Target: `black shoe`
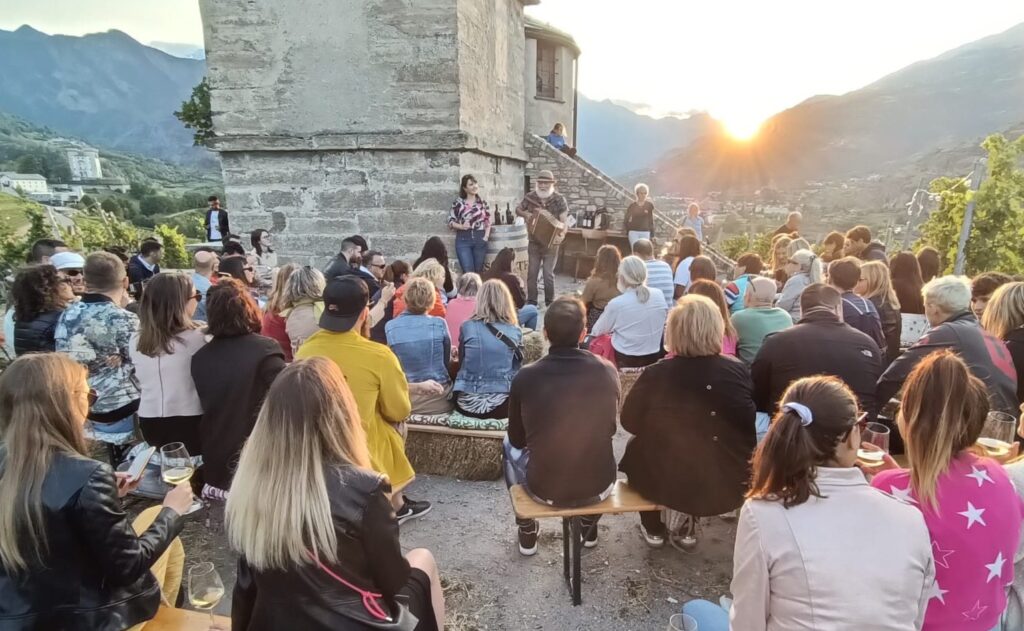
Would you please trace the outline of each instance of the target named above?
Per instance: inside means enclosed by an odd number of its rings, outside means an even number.
[[[535,519],[529,525],[520,525],[518,529],[518,540],[520,553],[524,556],[532,556],[536,554],[538,548],[537,544],[539,533],[539,524]]]
[[[401,508],[396,515],[398,523],[402,524],[407,521],[421,517],[431,511],[432,506],[430,502],[422,501],[415,501],[406,497],[404,502]]]

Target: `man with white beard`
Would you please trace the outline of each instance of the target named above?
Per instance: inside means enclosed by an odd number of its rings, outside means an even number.
[[[537,305],[538,296],[537,277],[543,266],[545,304],[550,305],[555,299],[554,280],[554,269],[560,244],[564,240],[567,229],[566,222],[568,207],[564,196],[555,191],[556,179],[550,170],[542,170],[536,178],[536,189],[526,195],[516,208],[516,214],[526,220],[530,234],[528,246],[527,303]],[[549,242],[542,242],[536,235],[536,229],[546,222],[551,223],[544,217],[540,217],[543,210],[556,219],[554,238]]]

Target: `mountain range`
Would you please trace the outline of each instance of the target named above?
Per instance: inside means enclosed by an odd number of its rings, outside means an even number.
[[[935,166],[978,153],[976,144],[988,133],[1024,128],[1024,28],[1024,24],[911,65],[860,89],[838,96],[815,96],[768,119],[755,140],[740,143],[730,138],[713,118],[703,112],[655,119],[638,113],[640,105],[619,101],[598,101],[579,95],[579,147],[587,160],[613,175],[627,174],[626,180],[645,179],[660,191],[694,195],[710,190],[751,190],[768,185],[780,189],[810,180],[831,180]],[[181,163],[212,162],[211,153],[191,146],[191,135],[172,115],[206,71],[199,47],[163,42],[144,45],[117,30],[77,37],[44,34],[25,25],[14,31],[0,31],[0,58],[19,62],[0,65],[0,111],[110,149],[136,152]]]

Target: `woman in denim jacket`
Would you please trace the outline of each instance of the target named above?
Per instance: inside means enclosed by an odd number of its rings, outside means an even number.
[[[451,341],[446,322],[443,318],[427,315],[434,305],[436,298],[435,286],[425,278],[412,278],[404,287],[405,311],[396,318],[388,322],[385,328],[388,344],[399,360],[410,385],[429,383],[431,387],[424,387],[422,391],[410,388],[413,414],[432,415],[444,414],[451,411],[449,400],[451,382],[448,372],[448,366],[451,354]]]
[[[522,364],[522,335],[513,299],[506,285],[499,280],[488,280],[477,295],[477,306],[474,315],[461,326],[459,347],[460,369],[454,385],[456,410],[466,416],[482,419],[507,419],[507,401],[512,381]]]

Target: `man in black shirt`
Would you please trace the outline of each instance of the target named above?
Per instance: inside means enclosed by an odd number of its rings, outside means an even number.
[[[509,424],[505,450],[505,477],[508,485],[522,484],[534,499],[553,506],[569,508],[595,504],[607,498],[616,479],[616,463],[612,448],[612,439],[617,427],[616,418],[620,388],[617,372],[610,363],[578,347],[585,336],[586,308],[576,297],[561,297],[549,305],[544,320],[544,332],[551,345],[549,354],[538,362],[522,369],[513,380],[509,396]],[[527,557],[536,553],[539,527],[537,520],[518,520],[520,552]],[[583,529],[586,548],[597,545],[597,517],[584,519]]]

